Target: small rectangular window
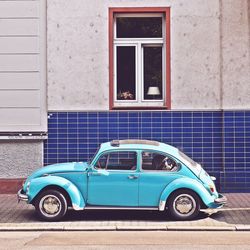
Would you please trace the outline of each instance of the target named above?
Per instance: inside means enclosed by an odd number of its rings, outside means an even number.
[[[162,36],[162,18],[160,17],[117,17],[116,22],[117,34],[117,38],[161,38]]]
[[[124,12],[124,9],[116,9],[110,8],[110,15],[111,20],[110,25],[110,30],[112,33],[110,36],[110,49],[112,48],[110,59],[110,90],[110,103],[112,108],[127,108],[131,107],[136,108],[165,108],[170,106],[170,47],[169,24],[170,16],[168,8],[155,8],[156,12],[154,12],[154,8],[150,8],[144,13],[147,8],[141,8],[140,12],[132,11]],[[135,9],[140,10],[140,8]]]

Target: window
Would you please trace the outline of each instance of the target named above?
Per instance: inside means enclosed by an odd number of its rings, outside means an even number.
[[[171,172],[180,170],[179,169],[179,167],[175,160],[174,160],[170,157],[159,153],[151,152],[143,152],[142,155],[142,169],[144,170],[163,171],[171,171]]]
[[[132,9],[128,8],[122,9],[111,8],[110,11],[110,98],[110,108],[145,108],[149,107],[156,108],[170,108],[170,55],[169,8],[138,8]]]
[[[134,170],[136,169],[137,161],[137,156],[136,152],[124,151],[121,151],[117,152],[113,152],[102,155],[97,162],[96,161],[95,167],[99,169],[114,170]]]

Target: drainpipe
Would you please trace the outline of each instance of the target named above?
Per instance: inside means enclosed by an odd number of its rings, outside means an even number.
[[[219,32],[220,54],[220,59],[219,57],[220,63],[220,110],[222,113],[222,122],[221,120],[222,128],[222,139],[221,137],[222,143],[222,167],[220,173],[220,187],[221,185],[221,177],[224,175],[225,171],[225,120],[223,104],[224,104],[224,100],[223,91],[224,87],[223,68],[224,57],[223,56],[223,0],[219,0]],[[224,188],[223,186],[220,188]]]

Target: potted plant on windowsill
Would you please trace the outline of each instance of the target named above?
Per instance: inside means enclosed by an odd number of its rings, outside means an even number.
[[[131,92],[127,90],[123,92],[119,91],[118,96],[117,94],[117,99],[120,100],[133,100],[134,99],[134,95],[131,93],[129,93]]]

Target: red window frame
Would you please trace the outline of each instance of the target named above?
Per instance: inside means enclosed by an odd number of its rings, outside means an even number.
[[[170,7],[138,7],[134,8],[126,7],[121,8],[109,8],[109,106],[110,110],[119,109],[124,109],[128,110],[133,109],[140,109],[144,110],[149,109],[171,109],[171,77],[170,72],[171,74],[170,65]],[[118,13],[163,13],[165,16],[166,26],[165,24],[166,30],[165,29],[166,37],[166,56],[166,91],[164,105],[161,107],[129,107],[131,106],[123,107],[115,107],[114,104],[114,64],[113,66],[114,61],[113,56],[114,22],[114,15]]]

